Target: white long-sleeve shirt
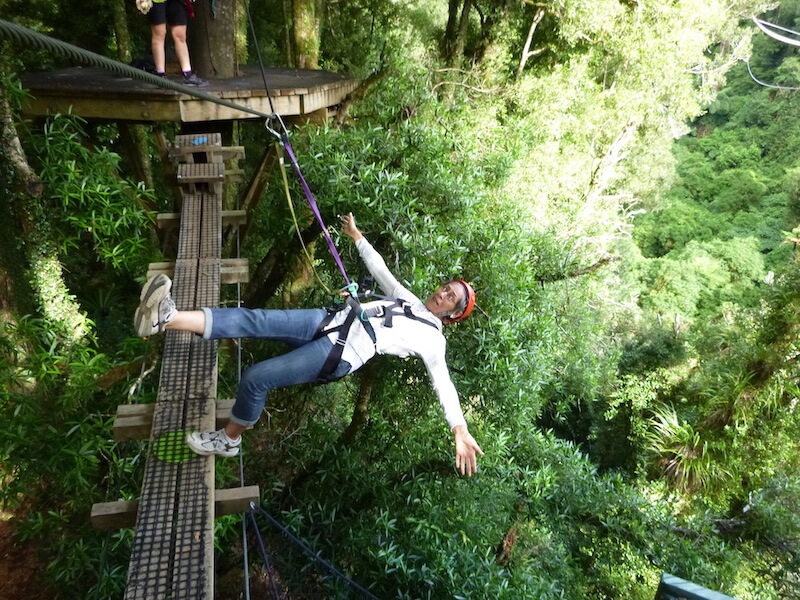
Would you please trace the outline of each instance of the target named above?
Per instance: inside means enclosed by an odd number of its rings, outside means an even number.
[[[355,243],[360,255],[370,273],[386,296],[391,299],[400,298],[409,303],[413,314],[430,322],[434,327],[403,316],[394,316],[391,327],[385,326],[383,317],[371,317],[369,321],[375,333],[376,339],[375,344],[357,317],[352,324],[341,357],[352,366],[351,372],[356,370],[377,353],[402,357],[415,356],[423,360],[433,387],[444,413],[444,417],[451,429],[457,426],[466,424],[455,387],[451,380],[445,357],[446,341],[442,333],[442,321],[427,309],[422,301],[401,284],[389,270],[384,260],[364,237]],[[336,313],[329,327],[333,327],[342,323],[350,309],[346,309]],[[389,306],[394,305],[391,301],[380,300],[361,304],[365,310],[380,305]],[[330,333],[329,338],[334,344],[338,338],[338,333]]]

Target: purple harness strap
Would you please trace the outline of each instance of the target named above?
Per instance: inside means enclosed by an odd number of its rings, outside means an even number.
[[[287,136],[284,135],[282,141],[295,171],[300,181],[307,200],[321,228],[330,251],[337,265],[345,280],[347,286],[351,286],[351,282],[348,277],[341,258],[333,242],[322,218],[319,209],[312,193],[301,171]]]

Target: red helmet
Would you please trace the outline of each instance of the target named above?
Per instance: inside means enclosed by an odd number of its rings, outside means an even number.
[[[461,321],[470,315],[475,305],[476,297],[474,289],[468,282],[459,278],[451,280],[458,283],[464,287],[466,295],[466,303],[463,312],[457,317],[453,318],[449,317],[445,317],[445,322],[450,323],[455,323]]]

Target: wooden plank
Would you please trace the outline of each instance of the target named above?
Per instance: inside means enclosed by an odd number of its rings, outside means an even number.
[[[224,146],[203,145],[191,147],[174,147],[170,149],[170,155],[174,158],[180,159],[185,156],[200,153],[213,154],[218,155],[226,159],[241,159],[245,157],[245,151],[243,146]]]
[[[223,227],[233,227],[246,225],[247,221],[247,214],[245,210],[222,210],[221,215],[222,223]],[[159,213],[156,218],[156,227],[160,229],[172,229],[180,226],[181,213]]]
[[[181,115],[181,106],[171,98],[134,101],[123,99],[116,100],[107,98],[60,96],[55,97],[41,94],[26,103],[24,110],[26,114],[34,116],[51,116],[57,114],[73,114],[88,118],[123,120],[137,122],[168,121],[180,121]]]
[[[180,134],[176,136],[172,146],[174,150],[187,149],[191,152],[198,151],[193,149],[200,147],[212,147],[216,148],[222,146],[222,140],[221,133],[217,132],[212,132],[208,133]]]
[[[110,531],[134,527],[139,505],[139,500],[121,500],[112,502],[96,503],[92,506],[90,521],[93,528],[105,531]],[[260,497],[259,486],[254,485],[235,488],[219,489],[215,491],[214,512],[215,518],[228,515],[243,513],[249,510],[251,502],[258,504]]]
[[[138,500],[121,500],[112,502],[96,503],[92,506],[90,520],[91,525],[95,529],[106,531],[118,530],[125,528],[131,528],[135,526],[139,502]]]
[[[223,164],[219,163],[179,163],[176,177],[179,184],[208,183],[220,182],[224,181],[225,175],[225,168]]]
[[[260,495],[259,488],[256,484],[251,486],[223,489],[217,489],[215,493],[215,517],[233,514],[243,513],[248,511],[251,503],[259,504]]]
[[[235,258],[221,260],[220,275],[220,282],[224,284],[244,283],[249,282],[249,270],[248,259],[244,258]],[[150,263],[147,273],[147,280],[160,273],[172,277],[175,263],[171,261],[166,262]]]
[[[144,122],[153,121],[192,122],[247,119],[262,119],[260,116],[221,106],[212,102],[130,78],[116,76],[101,68],[66,68],[44,73],[23,74],[23,87],[31,93],[31,98],[23,107],[24,113],[29,116],[65,113],[72,109],[72,113],[87,118]],[[357,85],[357,81],[346,76],[323,71],[279,68],[267,68],[274,111],[283,116],[304,114],[301,104],[305,96],[324,94],[331,106],[339,103]],[[259,69],[245,66],[240,77],[223,80],[212,80],[204,92],[267,114],[273,113]],[[323,96],[315,96],[313,100],[305,100],[308,107],[317,104]]]
[[[115,442],[149,439],[152,426],[155,404],[145,404],[119,405],[113,425],[113,433]],[[224,399],[216,401],[214,429],[222,429],[230,419],[230,413],[234,403],[235,399]]]

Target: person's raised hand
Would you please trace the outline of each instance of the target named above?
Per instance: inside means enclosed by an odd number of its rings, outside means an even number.
[[[342,232],[356,242],[364,236],[357,227],[356,224],[355,218],[351,212],[341,218],[341,226]]]

